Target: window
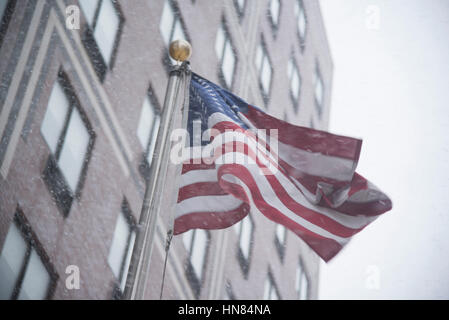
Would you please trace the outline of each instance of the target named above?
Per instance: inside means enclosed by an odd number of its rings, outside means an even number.
[[[313,116],[310,120],[309,127],[313,129],[315,129],[315,124],[314,123]]]
[[[270,59],[268,55],[265,43],[262,37],[261,42],[257,48],[256,54],[256,58],[255,62],[257,68],[260,87],[262,91],[265,103],[267,103],[271,87],[272,73],[272,67]]]
[[[183,24],[179,15],[178,10],[175,11],[170,0],[165,0],[164,6],[160,23],[160,31],[166,46],[168,48],[170,44],[173,40],[179,40],[177,39],[187,40],[187,38],[184,29]]]
[[[280,257],[282,261],[285,253],[285,249],[287,233],[287,229],[283,226],[279,224],[276,225],[275,236],[275,244],[277,248]]]
[[[273,277],[272,277],[271,273],[268,273],[268,275],[265,281],[264,290],[264,294],[263,299],[266,300],[280,300],[280,297],[277,289],[274,283]]]
[[[94,67],[102,81],[107,68],[112,69],[124,20],[116,0],[78,0],[84,14],[88,27],[84,39],[89,54],[94,62]]]
[[[241,224],[240,231],[239,245],[244,258],[248,261],[250,253],[253,227],[251,218],[249,215],[248,218],[243,220]]]
[[[168,55],[168,49],[171,42],[175,40],[184,40],[189,41],[189,38],[186,33],[184,24],[179,12],[179,8],[177,8],[172,0],[165,0],[164,6],[160,22],[159,28],[166,47],[166,51],[164,55],[164,65],[169,66],[176,62]]]
[[[226,281],[226,283],[225,287],[223,300],[236,300],[235,295],[233,293],[232,287],[229,281]]]
[[[315,104],[319,115],[321,116],[323,110],[324,91],[324,87],[320,71],[318,65],[317,66],[315,72],[314,82],[315,88]]]
[[[218,30],[216,38],[215,47],[216,52],[219,62],[219,77],[223,83],[226,88],[231,89],[232,87],[234,76],[236,64],[236,60],[235,51],[232,44],[229,33],[223,20]]]
[[[234,229],[237,233],[239,238],[238,257],[239,262],[245,276],[245,278],[248,274],[251,255],[252,249],[252,245],[254,228],[254,224],[251,216],[248,214],[245,218],[241,220],[241,222],[235,225]]]
[[[239,17],[241,18],[243,17],[246,3],[246,0],[234,0],[234,4]]]
[[[208,231],[201,229],[195,229],[184,233],[183,238],[183,242],[186,249],[188,253],[189,259],[187,274],[189,280],[193,288],[197,298],[199,297],[200,290],[204,276],[208,247],[210,236]]]
[[[300,42],[301,51],[302,50],[304,50],[305,44],[305,40],[307,28],[307,20],[304,7],[303,2],[302,0],[297,0],[295,4],[295,14],[297,22],[297,30]]]
[[[273,30],[277,30],[278,28],[280,13],[280,8],[281,4],[280,0],[270,0],[268,11],[268,15],[270,19]]]
[[[143,159],[141,167],[141,171],[144,176],[148,177],[149,172],[149,168],[151,165],[160,123],[160,114],[159,110],[155,105],[155,100],[150,90],[150,94],[146,96],[141,110],[140,117],[137,129],[137,133],[138,139],[142,147],[143,151]]]
[[[8,1],[1,1],[0,4],[0,21],[2,20],[3,16],[3,14],[5,11]]]
[[[3,38],[6,33],[9,23],[12,17],[13,12],[16,1],[0,0],[0,46],[1,46]]]
[[[87,22],[90,26],[94,25],[95,18],[97,9],[100,2],[100,0],[79,0],[79,3],[84,14]]]
[[[48,106],[41,127],[41,133],[48,145],[51,152],[44,174],[44,179],[63,213],[67,215],[69,211],[74,197],[79,195],[84,173],[86,172],[88,162],[93,144],[93,132],[85,116],[80,112],[79,104],[64,75],[60,73],[50,95]]]
[[[94,36],[96,40],[103,57],[108,65],[110,64],[112,54],[114,47],[115,41],[119,27],[120,23],[120,19],[114,6],[113,2],[110,0],[103,0],[101,3],[98,16],[94,30]]]
[[[291,57],[288,63],[287,72],[290,84],[290,96],[296,113],[298,111],[299,107],[299,101],[301,86],[301,79],[298,68],[295,61],[293,57]]]
[[[126,200],[123,200],[121,211],[118,215],[113,236],[108,258],[108,262],[118,282],[117,287],[118,285],[117,295],[120,296],[120,293],[124,290],[133,248],[136,235],[135,226],[131,213]]]
[[[35,300],[47,299],[51,297],[55,285],[56,279],[55,274],[46,261],[48,259],[43,253],[28,226],[25,226],[21,218],[16,214],[14,221],[11,225],[7,234],[0,257],[0,295],[0,300],[11,299],[15,299],[26,300],[30,299]]]
[[[307,300],[308,298],[308,279],[303,267],[302,261],[300,260],[297,267],[296,274],[295,289],[297,293],[298,297],[298,299],[303,300]]]
[[[235,300],[231,297],[230,293],[231,292],[229,292],[226,290],[225,289],[223,300]]]

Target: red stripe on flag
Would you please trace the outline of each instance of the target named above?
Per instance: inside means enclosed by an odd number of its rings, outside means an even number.
[[[197,183],[189,184],[179,189],[178,202],[191,198],[199,196],[218,195],[223,195],[227,194],[221,187],[218,182],[199,182]]]
[[[269,134],[269,129],[278,129],[278,139],[282,142],[300,149],[316,153],[348,159],[354,160],[358,161],[362,144],[362,140],[349,137],[332,134],[327,132],[304,127],[297,126],[270,116],[249,105],[248,110],[247,118],[253,123],[256,128],[263,128],[267,130],[267,134]]]
[[[252,178],[248,176],[241,179],[248,187],[252,195],[255,204],[259,211],[272,221],[279,223],[283,225],[298,235],[316,251],[316,253],[326,261],[330,260],[342,247],[339,243],[332,239],[327,238],[317,234],[308,229],[285,216],[283,213],[266,203],[260,192],[259,188]],[[234,165],[224,165],[219,168],[219,176],[230,173],[234,175],[233,170],[235,169]],[[237,188],[234,183],[221,179],[220,178],[220,183],[224,189],[229,190],[230,193]]]
[[[203,162],[198,164],[193,163],[194,161],[192,160],[198,161],[198,159],[191,159],[187,162],[192,162],[190,163],[183,163],[182,166],[182,174],[184,174],[190,171],[195,170],[202,170],[215,169],[215,163],[208,164]]]
[[[249,205],[246,203],[244,203],[235,209],[227,211],[215,212],[194,212],[183,215],[175,219],[174,226],[174,235],[180,234],[189,230],[197,228],[204,229],[223,229],[229,227],[243,219],[249,212]]]

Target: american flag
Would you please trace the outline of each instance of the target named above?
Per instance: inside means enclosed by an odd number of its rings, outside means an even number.
[[[189,96],[189,111],[187,129],[189,136],[187,151],[184,157],[174,224],[174,234],[180,234],[191,229],[220,229],[229,227],[246,217],[250,211],[254,214],[260,213],[269,219],[284,226],[301,238],[326,262],[336,255],[352,237],[383,213],[392,208],[392,202],[383,192],[355,171],[361,150],[361,140],[294,125],[273,117],[224,89],[196,74],[192,74]]]

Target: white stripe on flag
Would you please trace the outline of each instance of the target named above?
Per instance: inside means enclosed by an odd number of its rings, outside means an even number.
[[[215,169],[200,169],[196,170],[192,170],[185,173],[181,175],[181,179],[180,188],[181,188],[188,185],[201,182],[217,182],[217,170]]]
[[[320,153],[314,153],[285,144],[279,141],[278,143],[279,157],[293,168],[299,171],[297,173],[305,173],[309,175],[322,177],[342,181],[349,181],[351,180],[355,170],[355,162],[351,160],[337,157],[324,155]]]
[[[365,226],[377,218],[377,216],[369,217],[361,215],[357,216],[346,215],[332,209],[314,205],[307,200],[304,196],[285,176],[282,172],[278,170],[277,173],[272,174],[282,186],[292,199],[300,205],[306,208],[326,216],[342,226],[353,229],[358,229]],[[279,197],[275,194],[273,194],[273,189],[267,180],[266,176],[261,175],[257,172],[255,173],[249,166],[248,169],[259,187],[262,191],[270,191],[270,196],[278,200],[286,210],[292,212],[279,201]],[[279,209],[282,207],[274,206],[279,210],[283,212],[284,209]],[[223,162],[226,164],[232,164],[232,162]],[[266,194],[262,193],[265,199]],[[247,158],[249,156],[243,155]]]
[[[288,209],[282,204],[274,193],[271,188],[267,187],[265,183],[257,185],[261,193],[264,197],[264,201],[270,206],[275,208],[283,214],[284,216],[314,233],[326,238],[331,239],[337,242],[342,245],[346,244],[350,238],[346,238],[340,237],[329,232],[304,219]],[[260,212],[259,208],[258,208],[253,199],[250,191],[246,184],[237,177],[233,175],[229,174],[223,175],[223,179],[231,183],[239,185],[244,189],[251,204],[252,210],[256,209]]]
[[[232,195],[228,195],[210,196],[199,196],[191,198],[186,199],[176,204],[176,218],[180,217],[187,214],[197,212],[215,212],[230,211],[238,208],[243,202]]]

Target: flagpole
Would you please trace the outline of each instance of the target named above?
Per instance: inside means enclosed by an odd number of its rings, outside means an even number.
[[[159,214],[165,181],[169,162],[170,140],[170,134],[173,128],[175,118],[181,106],[178,102],[178,98],[182,82],[185,82],[190,71],[189,64],[187,60],[191,54],[191,46],[187,41],[181,40],[175,40],[170,45],[169,52],[171,57],[182,64],[175,66],[170,73],[161,118],[161,123],[157,137],[153,160],[151,166],[149,176],[146,182],[146,188],[141,211],[136,237],[129,267],[123,299],[130,300],[141,300],[145,298],[145,291],[155,235],[157,218]]]

